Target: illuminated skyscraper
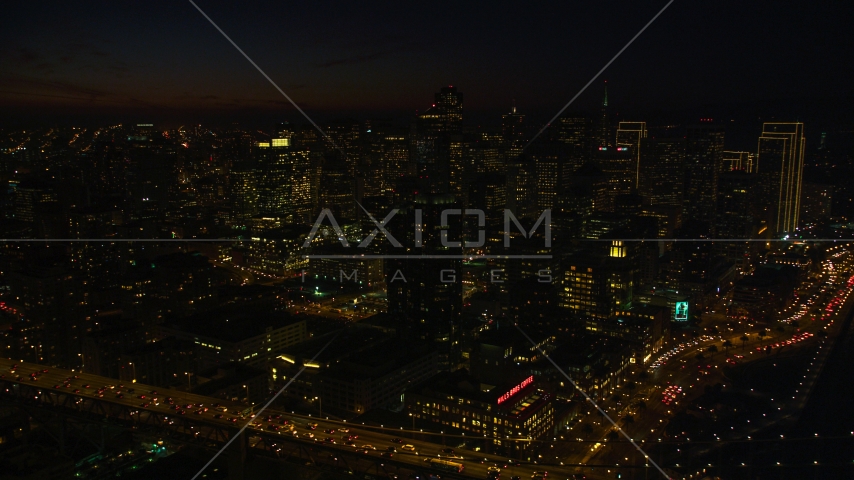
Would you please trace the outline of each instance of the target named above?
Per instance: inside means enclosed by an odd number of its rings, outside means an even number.
[[[804,136],[804,124],[799,122],[779,123],[768,122],[763,124],[763,131],[758,141],[757,168],[766,191],[770,216],[774,232],[793,232],[799,227],[799,220],[805,143]]]
[[[462,130],[463,97],[453,85],[441,89],[435,96],[435,100],[431,107],[416,117],[411,138],[411,157],[416,166],[419,179],[422,186],[422,192],[447,193],[451,190],[450,186],[451,166],[452,159],[458,163],[463,149],[461,139],[457,138]]]
[[[555,142],[543,142],[533,146],[526,152],[527,158],[530,163],[530,171],[534,174],[536,189],[533,196],[534,200],[535,213],[554,208],[557,196],[562,186],[567,184],[572,171],[567,161],[566,150],[563,144]]]
[[[335,121],[329,122],[324,126],[326,134],[334,144],[328,142],[324,142],[327,153],[331,153],[334,156],[340,156],[346,165],[348,174],[355,178],[357,171],[362,159],[362,150],[361,125],[357,120],[351,119],[343,119]]]
[[[715,200],[718,178],[724,145],[724,132],[722,128],[709,125],[688,127],[685,148],[683,214],[683,220],[688,220],[702,222],[710,227],[715,219]]]
[[[682,207],[683,189],[684,185],[682,181],[684,168],[685,142],[684,138],[646,138],[641,140],[641,147],[639,177],[639,192],[652,206],[667,205]]]
[[[462,258],[453,258],[454,253],[462,250],[445,246],[441,240],[443,230],[447,232],[447,238],[453,241],[462,237],[460,217],[448,221],[442,219],[442,212],[446,209],[461,208],[452,194],[417,194],[408,205],[398,210],[399,214],[389,227],[394,237],[402,243],[403,247],[389,247],[387,253],[408,255],[419,254],[426,258],[388,258],[384,260],[388,302],[388,312],[401,322],[402,335],[435,345],[438,351],[440,368],[449,369],[456,367],[460,360],[460,320],[462,309]],[[432,255],[443,255],[450,258],[428,258]]]
[[[586,317],[599,318],[607,318],[617,311],[628,309],[631,305],[636,271],[634,253],[635,246],[629,245],[620,240],[613,240],[610,244],[602,243],[607,250],[586,251],[567,256],[563,259],[561,282],[559,290],[559,306],[570,310],[572,313]]]
[[[608,101],[607,80],[604,83],[604,95],[601,107],[601,112],[598,124],[596,130],[595,138],[597,147],[612,147],[614,142],[611,133],[611,128],[609,116]]]
[[[757,183],[756,175],[740,170],[722,173],[719,179],[715,228],[715,237],[729,239],[754,238],[756,229],[756,220],[755,215],[757,195],[756,187]]]
[[[601,211],[615,211],[616,198],[622,195],[628,195],[636,192],[637,165],[638,161],[637,157],[630,152],[628,147],[618,147],[593,151],[593,160],[606,176],[608,183],[606,204],[596,208]]]
[[[567,146],[568,163],[571,170],[576,170],[590,159],[592,123],[590,118],[580,115],[572,115],[559,118],[557,121],[556,130],[557,140]]]
[[[385,195],[390,199],[393,195],[393,191],[399,178],[408,172],[409,161],[408,140],[406,136],[402,134],[388,134],[383,136],[381,143],[382,151],[382,168],[384,176],[383,190]]]
[[[246,225],[249,219],[258,213],[258,191],[257,184],[258,170],[255,162],[251,161],[246,161],[235,165],[232,169],[230,173],[231,213],[233,225]]]
[[[439,92],[435,94],[434,103],[423,113],[418,115],[418,123],[419,131],[424,133],[431,134],[447,133],[456,134],[461,133],[462,127],[463,101],[463,94],[458,92],[455,86],[442,87]]]
[[[639,169],[640,165],[640,143],[642,139],[647,137],[646,122],[619,122],[616,137],[616,144],[617,148],[628,148],[630,152],[636,160],[636,165]],[[639,182],[639,171],[635,174],[635,187],[637,187]]]
[[[307,223],[312,215],[311,172],[310,163],[306,154],[296,150],[292,143],[293,132],[289,130],[277,131],[278,138],[274,138],[269,142],[258,142],[260,156],[258,186],[258,211],[263,215],[280,217],[290,223]]]
[[[319,191],[319,207],[329,209],[340,218],[354,218],[357,212],[355,202],[356,198],[354,190],[355,186],[353,177],[349,173],[347,164],[339,157],[331,156],[326,158],[321,168]]]
[[[721,171],[725,172],[737,170],[742,170],[748,173],[753,173],[755,161],[755,154],[751,152],[739,151],[724,151],[722,156]]]
[[[505,146],[509,149],[519,148],[524,146],[525,130],[525,115],[517,113],[515,101],[510,113],[502,114],[502,135]]]

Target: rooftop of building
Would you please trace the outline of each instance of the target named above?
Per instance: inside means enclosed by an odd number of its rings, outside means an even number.
[[[428,397],[439,397],[453,401],[459,399],[469,400],[492,406],[497,410],[513,416],[527,416],[531,414],[548,401],[550,395],[537,389],[533,377],[529,377],[525,381],[515,384],[489,385],[482,383],[465,369],[461,369],[453,372],[441,372],[427,380],[410,388],[408,391]]]
[[[364,329],[349,329],[341,332],[334,340],[334,348],[327,348],[319,352],[333,338],[332,334],[315,337],[305,342],[287,348],[281,353],[290,359],[298,363],[308,361],[316,356],[314,362],[321,365],[333,363],[362,350],[368,350],[389,337],[379,329],[362,328]]]
[[[638,304],[633,306],[623,314],[625,316],[639,318],[650,318],[661,314],[665,319],[669,315],[670,309],[666,307],[647,304]]]
[[[235,384],[242,384],[258,377],[267,375],[266,370],[255,368],[239,363],[230,363],[220,366],[214,367],[198,373],[196,377],[200,379],[204,378],[209,380],[193,388],[193,393],[200,395],[212,395],[221,390]]]
[[[424,360],[432,355],[438,361],[435,351],[424,344],[404,341],[399,338],[391,337],[381,342],[368,349],[358,351],[332,366],[328,371],[330,377],[342,379],[353,379],[358,378],[362,379],[382,377],[420,360]]]
[[[558,346],[550,355],[551,359],[556,363],[561,366],[571,365],[576,366],[586,366],[597,362],[597,358],[627,349],[628,345],[625,341],[611,337],[583,333],[575,336],[569,341]]]
[[[180,331],[232,342],[237,342],[258,336],[270,331],[303,322],[302,318],[293,316],[285,311],[271,309],[268,305],[252,303],[242,303],[222,306],[214,310],[202,312],[187,317],[167,320],[163,326]]]
[[[797,274],[797,267],[789,265],[779,264],[766,264],[757,268],[752,275],[744,277],[737,282],[738,285],[743,287],[746,286],[759,287],[775,285],[793,281]]]

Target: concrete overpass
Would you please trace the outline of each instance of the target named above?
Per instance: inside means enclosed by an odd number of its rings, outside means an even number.
[[[0,359],[0,399],[14,403],[28,411],[49,410],[66,418],[111,423],[135,430],[157,432],[177,443],[201,445],[211,449],[219,449],[248,422],[252,422],[243,435],[232,443],[224,454],[228,464],[230,478],[242,480],[247,455],[262,455],[313,468],[318,468],[365,478],[427,478],[431,472],[446,478],[470,479],[487,477],[487,468],[496,466],[502,469],[502,480],[518,477],[527,480],[537,471],[547,471],[550,478],[571,479],[579,470],[573,466],[535,464],[468,450],[455,452],[455,461],[464,464],[463,472],[435,471],[424,461],[428,458],[449,457],[443,450],[448,446],[422,440],[431,436],[440,441],[445,437],[437,432],[416,432],[326,420],[268,409],[259,418],[243,417],[238,413],[244,410],[246,405],[180,391],[135,383],[122,383],[115,379],[8,359]],[[357,435],[354,446],[346,444],[343,435]],[[413,444],[415,451],[402,451],[403,444]],[[390,446],[398,450],[390,456],[383,455]],[[586,472],[586,478],[611,478]],[[283,425],[295,425],[293,432]],[[316,428],[310,429],[309,423],[318,423]],[[615,465],[600,465],[614,470]]]

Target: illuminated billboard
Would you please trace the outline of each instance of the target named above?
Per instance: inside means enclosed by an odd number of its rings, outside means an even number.
[[[500,397],[498,399],[497,404],[500,404],[507,400],[520,391],[525,387],[533,383],[533,376],[530,376],[524,380],[519,384],[511,389]]]
[[[675,303],[674,317],[674,321],[680,322],[684,322],[688,320],[688,301],[679,301]]]

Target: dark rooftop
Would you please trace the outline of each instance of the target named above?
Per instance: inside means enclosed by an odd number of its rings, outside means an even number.
[[[165,326],[178,330],[234,342],[243,340],[260,335],[271,329],[277,329],[303,321],[303,319],[292,315],[284,311],[271,309],[268,305],[238,304],[223,306],[215,310],[202,312],[183,318],[166,321]]]

